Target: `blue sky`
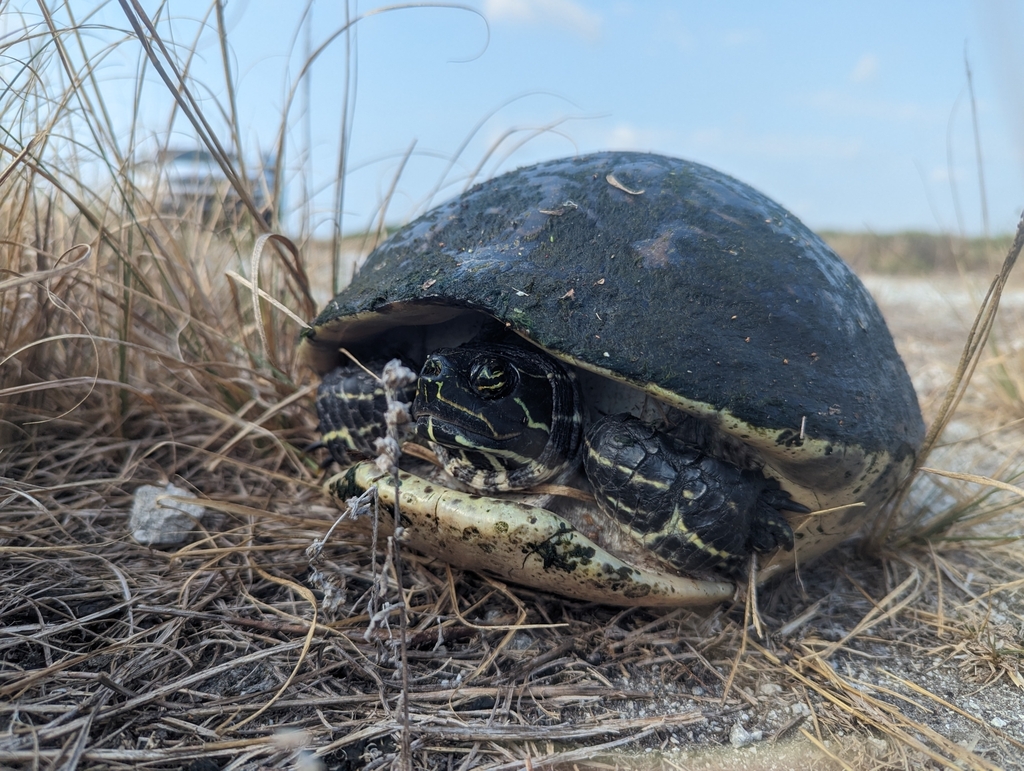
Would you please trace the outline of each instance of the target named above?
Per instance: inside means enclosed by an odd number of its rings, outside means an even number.
[[[648,150],[704,162],[748,182],[792,210],[813,228],[884,231],[911,229],[979,234],[983,228],[977,159],[966,87],[965,52],[973,73],[991,232],[1011,232],[1024,205],[1024,58],[1015,44],[1024,30],[1024,5],[1018,2],[636,2],[568,0],[469,0],[467,8],[415,8],[373,15],[357,25],[358,75],[346,196],[346,229],[362,228],[370,222],[407,149],[416,141],[388,215],[397,222],[422,211],[451,158],[477,122],[495,110],[449,172],[435,203],[458,192],[479,163],[483,176],[548,158],[606,149]],[[272,145],[289,85],[300,68],[304,39],[301,3],[229,0],[226,10],[247,150]],[[320,56],[311,70],[309,119],[301,96],[289,116],[289,158],[294,164],[309,156],[312,177],[293,174],[287,196],[294,206],[304,185],[320,192],[301,224],[321,232],[328,225],[345,79],[344,42],[340,37]],[[183,46],[190,43],[207,3],[173,0],[169,30]],[[343,2],[315,2],[309,31],[314,48],[343,23]],[[217,43],[212,32],[202,35],[195,74],[221,100]],[[169,103],[161,88],[149,88],[141,114],[152,131],[164,127]],[[115,80],[129,76],[133,64],[112,62],[101,73]],[[127,27],[116,4],[103,9],[103,19]],[[189,144],[189,134],[179,122],[175,144]],[[356,10],[364,14],[377,6],[363,1]],[[492,157],[485,153],[504,137]]]

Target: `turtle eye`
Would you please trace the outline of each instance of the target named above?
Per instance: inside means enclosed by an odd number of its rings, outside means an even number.
[[[421,369],[420,376],[428,378],[436,378],[442,374],[442,366],[437,357],[431,356],[426,361]]]
[[[506,359],[493,356],[482,356],[473,361],[469,375],[470,383],[480,396],[487,399],[495,399],[503,397],[513,390],[518,380],[518,373],[514,365]]]

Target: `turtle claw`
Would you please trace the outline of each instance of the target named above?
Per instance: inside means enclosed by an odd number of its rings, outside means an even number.
[[[790,510],[788,506],[798,506],[805,511],[810,511],[804,507],[789,501],[787,505],[780,507],[766,500],[767,496],[762,496],[757,508],[754,521],[752,522],[747,544],[749,551],[764,554],[779,548],[789,551],[794,548],[794,535],[791,527],[784,517],[779,512],[778,508],[786,508]]]
[[[784,551],[791,551],[794,546],[793,530],[781,512],[790,511],[803,514],[810,513],[810,509],[804,505],[793,501],[789,493],[781,488],[776,480],[767,480],[766,488],[762,492],[757,503],[750,529],[747,545],[750,552],[767,553],[781,547]]]

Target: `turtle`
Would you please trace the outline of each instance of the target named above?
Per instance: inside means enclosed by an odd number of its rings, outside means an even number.
[[[879,309],[862,283],[834,251],[783,207],[742,182],[696,162],[647,153],[604,152],[538,163],[482,182],[398,230],[370,254],[350,285],[329,302],[301,336],[300,356],[323,379],[317,399],[323,442],[344,468],[327,482],[327,492],[340,499],[375,485],[386,504],[399,497],[404,543],[451,564],[565,596],[608,604],[660,606],[700,605],[730,598],[754,559],[759,582],[817,558],[876,517],[912,469],[925,432],[914,388]],[[406,453],[396,487],[371,459],[374,439],[383,436],[384,391],[374,374],[391,357],[420,372],[400,398],[411,403],[414,423],[408,438],[435,453]]]

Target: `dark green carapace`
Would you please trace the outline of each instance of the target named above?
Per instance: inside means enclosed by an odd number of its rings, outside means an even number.
[[[851,270],[814,234],[781,206],[735,179],[695,163],[648,154],[606,153],[538,164],[485,182],[405,227],[375,251],[349,288],[331,302],[314,322],[310,342],[347,317],[407,302],[479,308],[548,350],[605,368],[644,388],[650,382],[758,426],[804,428],[805,435],[873,449],[911,453],[923,437],[923,425],[910,382],[875,303]],[[610,173],[621,187],[606,181]]]

